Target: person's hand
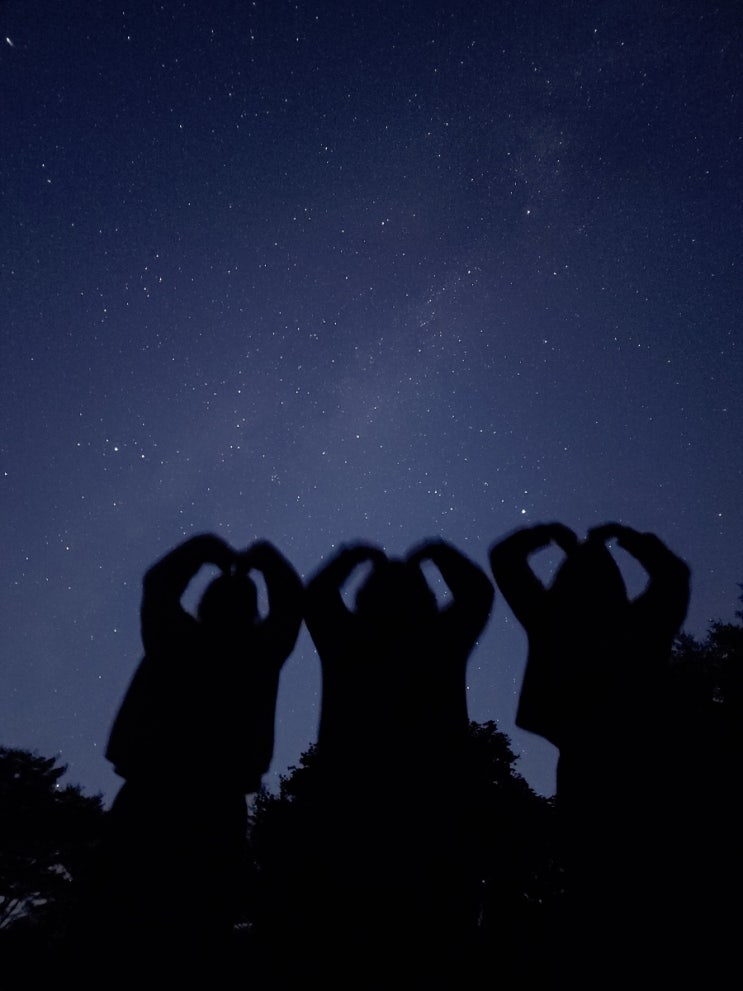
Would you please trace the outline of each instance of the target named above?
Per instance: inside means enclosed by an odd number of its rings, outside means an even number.
[[[168,553],[147,571],[144,577],[141,610],[141,626],[143,642],[146,652],[160,649],[173,650],[173,637],[186,637],[191,635],[197,622],[182,606],[181,599],[191,581],[202,566],[208,564],[216,565],[223,573],[228,573],[235,560],[235,552],[222,540],[214,535],[204,534],[191,538]]]
[[[605,542],[613,539],[644,568],[649,578],[647,588],[632,604],[639,623],[667,638],[676,634],[686,615],[690,593],[690,570],[687,564],[675,554],[653,533],[638,531],[630,527],[614,522],[609,522],[589,530],[588,541]]]
[[[246,576],[253,570],[263,573],[278,562],[285,562],[284,558],[273,544],[266,540],[259,540],[236,554],[230,571],[234,575]]]
[[[609,522],[588,530],[588,540],[606,542],[613,539],[634,558],[652,575],[656,569],[666,569],[670,567],[688,572],[688,566],[670,550],[655,534],[648,532],[640,532],[630,527],[614,522]]]
[[[542,582],[533,571],[528,561],[529,556],[553,543],[569,556],[581,545],[574,532],[562,524],[554,522],[516,530],[491,547],[489,557],[493,575],[499,588],[518,620],[528,632],[542,624],[547,592]]]
[[[199,569],[206,564],[214,564],[224,572],[228,572],[236,558],[235,552],[221,538],[208,534],[202,534],[189,539],[168,553],[149,569],[145,575],[143,583],[145,597],[153,595],[180,598]]]
[[[407,555],[406,559],[410,564],[418,565],[425,560],[430,560],[435,563],[437,556],[440,556],[441,551],[453,551],[457,554],[456,549],[441,538],[431,538],[413,547]]]
[[[368,561],[375,567],[381,566],[387,562],[387,556],[381,548],[373,544],[361,542],[341,546],[334,560],[341,561],[345,564],[353,564],[354,566]]]
[[[504,557],[510,558],[518,556],[525,557],[554,543],[567,554],[574,550],[578,545],[579,541],[577,535],[568,527],[558,522],[554,522],[518,529],[507,536],[492,546],[490,553],[491,565],[494,559],[499,560]]]

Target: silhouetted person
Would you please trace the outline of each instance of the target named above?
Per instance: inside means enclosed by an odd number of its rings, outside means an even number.
[[[625,978],[640,962],[658,978],[666,955],[658,952],[657,913],[669,907],[671,863],[667,855],[668,807],[674,781],[665,698],[671,645],[686,614],[689,592],[689,569],[656,538],[616,523],[593,529],[584,543],[559,523],[518,531],[491,548],[491,563],[496,582],[528,634],[529,652],[517,717],[520,727],[539,733],[559,747],[557,804],[561,819],[569,898],[563,932],[569,972],[562,977],[587,985]],[[613,537],[648,573],[647,588],[630,601],[620,571],[604,543]],[[553,541],[567,554],[550,587],[546,588],[529,567],[528,556]]]
[[[491,564],[496,582],[529,637],[529,654],[517,716],[517,725],[543,736],[562,749],[596,719],[608,733],[607,716],[625,722],[624,702],[634,707],[654,704],[657,677],[665,673],[672,641],[685,617],[689,593],[689,569],[652,534],[644,534],[613,523],[592,530],[587,541],[580,543],[574,533],[560,524],[547,524],[517,531],[491,548]],[[603,541],[613,538],[643,566],[649,579],[646,590],[633,601],[629,601],[622,575]],[[550,587],[546,589],[528,564],[529,555],[553,542],[567,554]]]
[[[491,609],[493,586],[481,570],[450,545],[432,540],[402,559],[389,559],[380,549],[360,544],[344,548],[308,582],[305,595],[305,620],[322,662],[323,692],[317,759],[327,776],[325,835],[318,841],[340,911],[324,918],[358,958],[372,956],[372,967],[350,981],[372,987],[394,963],[397,979],[428,973],[445,964],[446,947],[457,938],[462,911],[459,870],[450,860],[459,824],[441,809],[442,793],[455,786],[463,771],[462,756],[467,734],[466,662]],[[430,560],[442,575],[452,599],[440,609],[420,566]],[[364,563],[372,567],[349,610],[341,591],[355,569]]]
[[[568,676],[565,670],[567,659],[562,656],[566,646],[560,627],[564,620],[558,603],[531,568],[528,557],[553,543],[566,553],[577,550],[579,538],[568,528],[556,522],[517,530],[491,548],[490,561],[495,580],[512,611],[529,637],[529,653],[516,720],[518,726],[540,735],[560,747],[561,729],[567,720],[563,717],[561,684]],[[591,602],[579,602],[579,607],[591,608]],[[568,637],[575,635],[569,628]]]
[[[112,932],[124,958],[116,961],[122,985],[145,962],[164,978],[176,974],[218,985],[233,916],[246,833],[245,792],[256,791],[272,757],[276,695],[281,666],[293,647],[301,624],[302,584],[290,564],[268,543],[260,542],[238,555],[217,537],[203,535],[185,542],[152,567],[145,575],[141,615],[145,654],[114,722],[106,755],[126,781],[109,812],[109,834],[101,869],[101,924],[108,930],[100,945],[105,946]],[[222,572],[205,590],[195,618],[182,607],[181,598],[197,571],[205,564],[215,564]],[[251,570],[263,574],[268,595],[268,614],[260,617]]]
[[[323,695],[318,747],[325,760],[363,760],[365,747],[372,747],[374,767],[382,774],[426,753],[430,761],[433,750],[442,749],[442,758],[467,732],[465,664],[489,613],[493,595],[491,584],[482,571],[450,545],[434,540],[414,550],[406,559],[388,559],[381,550],[360,544],[345,548],[307,584],[304,617],[323,664]],[[439,570],[451,593],[451,602],[440,610],[420,568],[429,559]],[[346,608],[341,591],[355,569],[368,562],[372,569],[356,594],[355,609]]]
[[[113,726],[106,754],[118,773],[129,780],[180,775],[180,765],[191,780],[198,772],[215,782],[222,778],[245,793],[256,791],[273,755],[275,705],[281,667],[293,648],[301,623],[302,584],[290,564],[269,542],[259,542],[238,555],[219,539],[207,535],[190,539],[151,568],[145,577],[141,614],[143,643],[146,655],[136,673]],[[180,601],[195,573],[205,564],[216,564],[223,572],[205,589],[195,618],[184,609]],[[268,615],[259,616],[256,587],[248,572],[257,571],[263,575],[268,595]]]

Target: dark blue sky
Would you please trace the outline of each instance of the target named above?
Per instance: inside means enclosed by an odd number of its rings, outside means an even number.
[[[73,780],[112,797],[117,780],[102,757],[110,722],[140,656],[138,613],[141,576],[148,565],[187,535],[214,530],[239,548],[262,536],[275,542],[306,578],[339,543],[364,537],[397,554],[427,536],[442,535],[485,567],[490,543],[516,526],[556,518],[580,531],[610,518],[657,532],[694,570],[689,630],[700,633],[710,618],[732,616],[743,571],[740,289],[741,198],[740,21],[737,4],[319,2],[99,3],[0,3],[2,373],[0,477],[2,547],[0,743],[62,754]],[[526,642],[501,598],[469,667],[470,715],[497,721],[525,754],[520,768],[540,791],[553,788],[554,751],[512,726]],[[282,678],[274,772],[284,769],[314,737],[320,696],[319,663],[304,631]]]

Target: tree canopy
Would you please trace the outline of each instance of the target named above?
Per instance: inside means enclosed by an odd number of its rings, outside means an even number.
[[[437,980],[447,967],[473,966],[480,953],[498,953],[500,974],[522,967],[527,943],[542,929],[562,882],[554,850],[553,801],[535,793],[516,769],[517,759],[505,734],[492,722],[471,724],[458,780],[442,782],[430,802],[420,805],[421,793],[412,787],[410,803],[401,788],[377,789],[364,797],[362,783],[323,779],[322,755],[311,747],[281,780],[278,794],[259,793],[252,814],[253,897],[245,910],[258,956],[272,969],[280,959],[288,981],[313,971],[327,980],[334,970],[338,983],[345,977],[363,987],[382,977],[386,966],[411,966],[411,978],[419,979],[427,966]],[[302,950],[288,958],[279,954],[286,940]],[[357,973],[359,959],[374,960],[370,973]],[[292,972],[292,958],[301,961],[298,972]]]
[[[0,747],[0,934],[6,947],[34,938],[46,942],[68,913],[77,887],[90,862],[91,852],[100,835],[104,814],[100,796],[87,796],[75,785],[61,785],[60,780],[68,769],[54,758],[48,758],[23,749]]]

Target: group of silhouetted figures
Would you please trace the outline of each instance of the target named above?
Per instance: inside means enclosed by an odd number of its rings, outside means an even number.
[[[492,546],[489,558],[495,582],[528,636],[529,650],[516,723],[559,747],[556,809],[564,891],[549,924],[513,952],[494,943],[490,960],[473,941],[477,898],[464,858],[473,819],[458,814],[467,780],[466,662],[492,610],[493,584],[479,567],[445,541],[429,541],[401,559],[362,543],[344,547],[305,584],[274,546],[260,541],[239,554],[215,536],[195,536],[165,556],[145,575],[141,619],[145,654],[113,725],[106,756],[125,780],[108,817],[108,832],[77,927],[78,941],[96,951],[101,984],[284,987],[299,980],[346,988],[465,987],[482,975],[495,984],[601,987],[664,983],[694,974],[701,956],[688,950],[691,939],[715,941],[704,906],[720,889],[708,890],[704,860],[688,849],[695,818],[679,797],[685,782],[677,743],[694,727],[682,727],[666,703],[665,681],[672,642],[685,617],[689,594],[689,568],[655,536],[613,523],[597,527],[582,541],[564,525],[547,524],[519,530]],[[246,838],[246,794],[256,792],[273,756],[275,706],[281,669],[305,622],[322,665],[322,705],[315,759],[313,810],[293,844],[304,849],[289,883],[271,894],[281,933],[256,960],[236,958],[231,942]],[[607,543],[615,539],[648,573],[645,591],[631,599]],[[194,617],[180,603],[186,589],[203,565],[215,565],[221,573],[207,586]],[[552,582],[545,586],[530,566],[530,557],[552,543],[565,554]],[[433,564],[450,593],[441,606],[424,574]],[[368,570],[350,608],[343,591],[362,565]],[[269,608],[260,613],[255,573],[265,584]]]

